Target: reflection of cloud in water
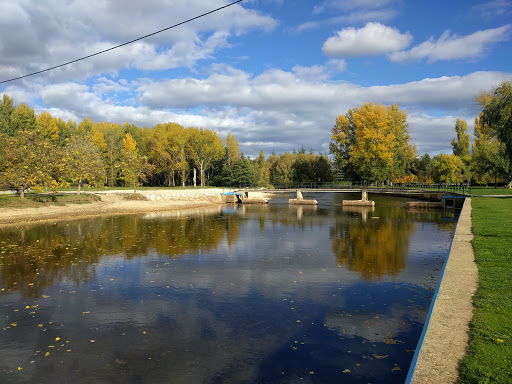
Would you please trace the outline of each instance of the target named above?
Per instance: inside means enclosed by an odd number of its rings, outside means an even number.
[[[424,321],[425,312],[421,312],[416,309],[404,306],[399,304],[395,304],[388,309],[385,313],[374,312],[362,313],[356,311],[348,312],[343,311],[337,312],[332,312],[326,315],[324,322],[326,327],[344,337],[361,337],[372,342],[377,343],[388,342],[401,333],[406,333],[409,329],[411,321]]]

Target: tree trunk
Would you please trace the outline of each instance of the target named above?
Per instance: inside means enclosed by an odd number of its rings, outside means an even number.
[[[196,186],[196,182],[197,178],[196,177],[197,171],[195,167],[194,168],[194,174],[193,179],[194,189]]]
[[[79,180],[78,183],[77,195],[80,195],[81,189],[81,184],[82,180]]]
[[[201,183],[201,187],[204,187],[205,186],[204,181],[204,162],[200,162],[200,173]]]
[[[25,196],[25,190],[23,186],[19,191],[20,191],[20,198],[22,198],[22,200]]]

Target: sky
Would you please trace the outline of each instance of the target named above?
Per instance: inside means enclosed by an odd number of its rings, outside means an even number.
[[[367,102],[398,105],[407,112],[410,135],[418,154],[450,153],[456,118],[467,120],[471,134],[480,108],[475,99],[481,91],[491,91],[506,80],[512,80],[512,0],[443,0],[417,1],[395,0],[245,0],[207,16],[106,53],[60,68],[0,85],[0,94],[7,93],[17,104],[26,103],[37,113],[48,110],[53,116],[80,122],[86,117],[97,122],[128,123],[150,128],[160,123],[172,122],[215,130],[223,140],[229,133],[238,139],[241,152],[254,159],[262,149],[266,155],[302,149],[328,155],[331,130],[337,117]],[[224,0],[44,0],[0,0],[0,81],[24,75],[86,56],[174,25],[232,2]]]

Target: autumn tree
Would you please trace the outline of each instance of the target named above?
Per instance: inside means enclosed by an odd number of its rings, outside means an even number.
[[[228,166],[231,166],[234,162],[240,158],[239,148],[239,144],[238,141],[234,135],[228,134],[226,140],[226,144],[227,160]]]
[[[12,137],[8,137],[5,141],[2,161],[4,166],[2,177],[6,184],[18,190],[22,199],[26,189],[32,188],[40,190],[49,189],[55,190],[59,187],[63,186],[67,183],[63,180],[65,169],[66,155],[62,149],[39,137],[35,132],[25,131],[21,131]]]
[[[204,174],[205,172],[205,168],[212,166],[214,161],[221,158],[224,152],[224,149],[222,141],[218,136],[216,132],[201,128],[189,128],[190,132],[187,143],[187,150],[194,162],[198,165],[200,170],[201,186],[205,186]]]
[[[57,119],[53,117],[50,113],[43,111],[36,118],[36,127],[41,137],[48,140],[54,144],[58,144],[59,140],[59,130],[57,124]]]
[[[359,107],[349,110],[345,116],[337,116],[335,125],[331,131],[330,151],[335,157],[337,167],[343,169],[344,173],[354,180],[361,180],[373,182],[381,182],[402,177],[405,173],[407,165],[415,156],[415,148],[410,143],[406,113],[394,104],[387,107],[381,104],[375,105],[371,103],[366,103]]]
[[[435,156],[432,160],[432,171],[433,177],[435,182],[440,183],[444,183],[449,184],[460,183],[464,181],[462,171],[464,164],[460,157],[453,155],[441,154]]]
[[[105,170],[99,149],[93,144],[91,139],[87,136],[75,135],[69,141],[66,148],[68,155],[67,167],[69,179],[77,184],[77,194],[80,194],[82,185],[97,186],[103,186],[105,179]]]
[[[175,173],[178,172],[181,177],[183,186],[185,185],[186,175],[189,166],[187,160],[186,151],[186,147],[188,135],[188,131],[182,126],[176,123],[157,124],[151,131],[149,139],[149,145],[150,149],[149,154],[150,158],[153,162],[158,172],[162,172],[166,174],[167,184],[170,186],[175,186]]]
[[[118,166],[121,168],[121,178],[129,185],[133,186],[135,193],[137,185],[142,181],[143,182],[147,181],[147,176],[151,173],[154,167],[148,163],[146,158],[139,155],[138,150],[136,147],[136,142],[132,137],[130,133],[127,133],[123,139],[123,148],[121,152],[121,160]]]
[[[117,181],[119,166],[121,159],[121,151],[123,147],[123,129],[121,125],[107,122],[97,123],[93,125],[90,132],[93,143],[99,148],[102,154],[103,162],[105,166],[107,178],[107,183],[109,187],[115,186]],[[80,124],[78,132],[81,133]]]

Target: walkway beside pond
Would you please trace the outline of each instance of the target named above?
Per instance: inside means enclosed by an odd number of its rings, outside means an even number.
[[[475,261],[471,242],[473,238],[471,219],[471,199],[467,198],[459,218],[449,255],[438,290],[438,296],[435,302],[426,334],[420,351],[412,380],[412,384],[437,383],[435,384],[455,383],[458,377],[458,364],[465,354],[469,338],[469,325],[472,318],[473,310],[472,297],[476,291],[478,284],[478,270]]]

